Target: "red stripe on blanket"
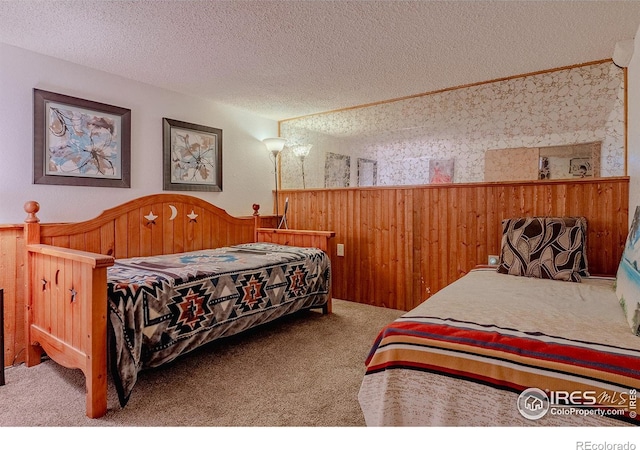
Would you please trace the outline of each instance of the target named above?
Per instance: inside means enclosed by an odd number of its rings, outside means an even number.
[[[567,340],[563,343],[546,342],[541,340],[534,334],[530,337],[512,336],[495,331],[485,331],[449,325],[411,321],[402,321],[390,324],[380,332],[366,361],[368,367],[376,350],[383,340],[393,337],[393,343],[402,343],[397,340],[397,336],[409,336],[437,342],[445,342],[472,348],[492,349],[508,354],[524,356],[528,358],[572,365],[620,375],[640,380],[640,353],[634,350],[626,350],[635,353],[637,356],[614,353],[620,350],[610,346],[608,351],[597,349],[588,348],[589,344],[601,347],[607,347],[600,344],[581,343]],[[509,334],[509,329],[503,331]]]

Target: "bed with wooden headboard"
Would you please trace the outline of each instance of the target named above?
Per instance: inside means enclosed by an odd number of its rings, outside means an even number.
[[[93,418],[101,417],[107,412],[107,374],[110,367],[122,407],[126,404],[139,371],[147,367],[156,367],[217,338],[231,335],[302,309],[321,308],[324,313],[331,312],[330,266],[328,243],[334,232],[261,228],[257,204],[253,216],[243,218],[230,216],[224,210],[198,198],[180,194],[157,194],[139,198],[107,210],[93,219],[79,223],[41,224],[37,214],[40,208],[36,201],[26,202],[25,237],[27,256],[26,366],[41,363],[43,353],[65,367],[81,369],[86,377],[86,415]]]

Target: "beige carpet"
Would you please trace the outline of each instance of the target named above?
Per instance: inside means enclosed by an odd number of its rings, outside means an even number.
[[[356,397],[364,372],[364,361],[376,335],[382,326],[400,316],[403,312],[334,299],[334,314],[324,316],[318,311],[303,312],[231,338],[213,343],[180,358],[167,366],[142,372],[126,408],[120,408],[113,384],[109,384],[107,415],[99,419],[88,419],[85,415],[84,377],[79,370],[66,369],[49,360],[30,369],[23,365],[6,368],[6,385],[0,387],[0,425],[13,427],[30,426],[121,426],[132,427],[155,426],[177,426],[344,427],[364,426],[364,420]]]

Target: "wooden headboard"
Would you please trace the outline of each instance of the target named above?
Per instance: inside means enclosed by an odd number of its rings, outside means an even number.
[[[105,211],[95,218],[82,222],[66,224],[40,224],[33,232],[36,236],[28,236],[27,244],[39,243],[123,258],[193,251],[255,241],[259,218],[258,214],[244,218],[233,217],[224,210],[196,197],[180,194],[155,194],[138,198]],[[25,221],[27,225],[40,222],[36,215],[40,207],[36,202],[27,202],[25,209],[28,215]]]

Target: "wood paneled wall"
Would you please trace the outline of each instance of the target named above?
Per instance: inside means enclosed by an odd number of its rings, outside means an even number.
[[[345,247],[345,257],[338,257],[332,252],[334,297],[372,305],[407,310],[411,309],[476,266],[487,263],[488,255],[499,255],[503,219],[522,216],[585,216],[588,222],[587,254],[591,274],[615,275],[628,231],[628,176],[615,178],[499,183],[485,183],[396,187],[291,190],[279,191],[279,201],[289,198],[288,224],[290,228],[336,231],[333,244],[343,243]]]
[[[23,298],[25,278],[25,251],[22,225],[0,225],[0,287],[4,292],[4,347],[5,365],[10,366],[16,363],[24,361],[24,345],[15,343],[23,343],[25,338],[25,314]]]

